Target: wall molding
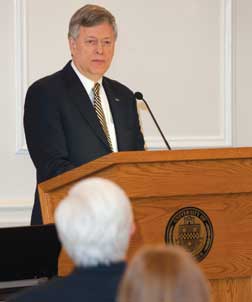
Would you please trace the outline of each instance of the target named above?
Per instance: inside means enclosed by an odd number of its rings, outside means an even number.
[[[220,136],[213,137],[211,136],[184,137],[176,137],[170,138],[166,135],[173,149],[180,148],[220,147],[232,146],[232,97],[233,99],[232,88],[233,71],[232,64],[232,25],[233,21],[232,17],[233,13],[233,0],[222,0],[223,26],[222,34],[223,38],[223,46],[224,60],[222,68],[223,75],[222,80],[223,86],[223,99],[221,103],[221,107]],[[28,154],[23,129],[23,108],[25,93],[28,87],[28,59],[29,55],[28,51],[27,10],[27,0],[13,0],[15,9],[15,53],[16,97],[17,110],[16,111],[16,154]],[[149,149],[163,149],[164,147],[161,139],[158,137],[147,137],[146,139],[147,145]]]
[[[166,136],[167,141],[168,139],[169,144],[173,150],[176,149],[183,149],[204,148],[213,148],[230,147],[231,143],[223,136],[205,136],[199,137],[201,136],[189,137],[183,137],[169,138],[169,136]],[[147,137],[146,140],[146,146],[147,144],[149,150],[165,150],[167,149],[164,142],[161,137]]]
[[[14,0],[14,34],[15,56],[15,68],[14,73],[15,77],[16,105],[16,154],[26,154],[28,153],[25,140],[23,128],[23,107],[25,95],[28,85],[28,49],[27,45],[28,41],[27,34],[27,6],[26,0]]]
[[[15,226],[28,225],[30,224],[30,220],[32,207],[32,203],[28,201],[6,201],[0,200],[0,227],[10,227]]]
[[[224,129],[223,134],[223,145],[224,147],[228,146],[232,146],[233,141],[232,124],[233,97],[233,0],[224,0],[223,5],[224,3],[224,106],[223,111],[224,109],[223,115],[224,119],[223,124]]]

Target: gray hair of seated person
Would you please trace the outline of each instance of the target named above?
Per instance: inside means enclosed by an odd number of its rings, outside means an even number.
[[[99,264],[108,264],[121,261],[125,259],[130,237],[132,232],[133,222],[133,215],[130,202],[124,191],[117,185],[111,181],[100,178],[89,178],[78,183],[71,188],[68,194],[59,204],[55,211],[55,222],[59,237],[64,248],[77,266],[95,266]]]
[[[117,27],[116,23],[115,18],[108,10],[101,6],[88,4],[84,6],[77,10],[71,18],[69,25],[68,36],[68,38],[72,38],[75,39],[78,37],[80,29],[81,26],[86,27],[91,27],[102,24],[103,23],[107,23],[111,25],[113,29],[115,36],[116,39],[117,35]]]
[[[129,265],[121,282],[117,301],[120,302],[175,302],[210,302],[210,295],[208,283],[199,267],[190,254],[180,247],[176,246],[151,246],[142,249],[137,253]]]

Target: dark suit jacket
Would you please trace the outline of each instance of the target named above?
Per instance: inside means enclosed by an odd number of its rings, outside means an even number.
[[[76,301],[89,302],[115,302],[119,283],[125,269],[125,265],[124,261],[119,263],[106,266],[101,266],[90,268],[76,268],[71,275],[63,278],[57,278],[43,285],[34,287],[28,290],[27,289],[6,301],[13,302],[53,302],[57,301],[64,302]]]
[[[98,119],[88,95],[78,77],[72,68],[69,62],[62,70],[35,82],[28,90],[26,97],[24,115],[24,126],[27,144],[29,152],[37,171],[37,183],[41,182],[86,163],[111,152],[104,133],[99,123]],[[136,108],[136,102],[132,91],[125,86],[113,80],[103,77],[103,84],[109,103],[115,126],[118,148],[119,151],[144,150],[144,140],[140,129],[138,116]],[[36,194],[35,203],[32,216],[32,224],[37,224],[42,223],[38,194]]]

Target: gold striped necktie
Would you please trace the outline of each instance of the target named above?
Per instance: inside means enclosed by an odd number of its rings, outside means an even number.
[[[93,88],[94,98],[94,108],[96,112],[98,119],[101,125],[106,137],[111,150],[112,152],[113,150],[112,142],[111,140],[108,129],[106,121],[104,112],[102,108],[101,100],[100,95],[100,84],[96,82]]]

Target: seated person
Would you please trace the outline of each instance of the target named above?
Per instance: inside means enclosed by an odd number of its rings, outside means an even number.
[[[207,281],[200,269],[195,262],[192,256],[179,246],[154,246],[141,249],[135,256],[129,265],[121,282],[118,297],[118,302],[210,302],[210,295]]]
[[[130,202],[124,191],[120,187],[108,180],[97,178],[85,179],[71,188],[67,196],[60,203],[56,209],[55,214],[55,222],[59,237],[63,246],[76,265],[75,269],[69,276],[62,278],[57,278],[41,286],[36,286],[13,297],[9,301],[41,302],[58,301],[64,302],[77,301],[97,302],[106,301],[111,302],[115,301],[118,284],[125,268],[125,259],[130,237],[134,229],[133,216]]]

